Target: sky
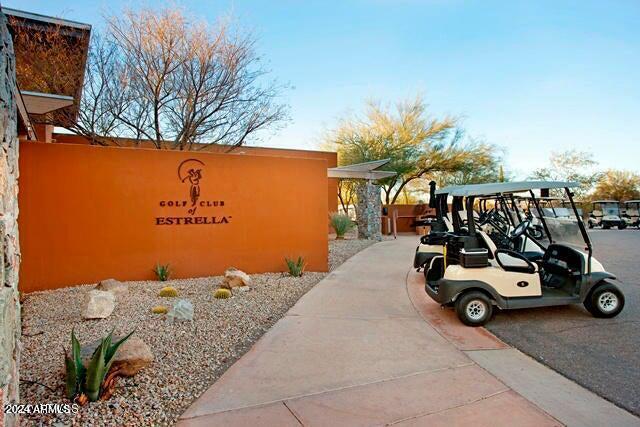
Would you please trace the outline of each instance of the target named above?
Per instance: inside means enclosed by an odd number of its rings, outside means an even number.
[[[640,0],[567,1],[350,0],[334,1],[254,0],[216,1],[196,0],[166,3],[113,0],[2,0],[3,6],[89,23],[99,32],[104,26],[104,16],[120,12],[122,8],[155,7],[178,4],[194,16],[211,22],[230,17],[239,30],[252,32],[257,39],[257,49],[275,79],[292,87],[282,97],[291,107],[291,122],[282,130],[264,135],[260,145],[317,150],[326,131],[334,127],[341,116],[360,113],[367,99],[391,104],[421,94],[435,117],[448,114],[460,117],[468,135],[504,147],[506,168],[516,177],[524,178],[534,169],[548,165],[551,152],[575,149],[591,152],[601,169],[613,168],[640,171]]]

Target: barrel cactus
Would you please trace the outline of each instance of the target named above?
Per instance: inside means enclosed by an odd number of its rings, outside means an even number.
[[[168,311],[168,307],[162,305],[158,305],[151,308],[152,313],[157,314],[166,314]]]
[[[228,289],[222,288],[218,288],[214,293],[214,298],[219,299],[226,299],[231,297],[232,296],[232,292]]]
[[[178,296],[178,292],[174,287],[168,286],[163,288],[162,288],[159,293],[160,298],[161,297],[176,297]]]

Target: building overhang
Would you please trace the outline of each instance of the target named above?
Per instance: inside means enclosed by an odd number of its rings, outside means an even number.
[[[29,114],[24,101],[19,90],[18,90],[16,86],[14,95],[16,100],[18,115],[18,119],[19,133],[22,129],[26,134],[28,140],[36,140],[37,138],[34,127],[29,116]]]
[[[25,107],[28,113],[33,115],[32,121],[57,125],[64,113],[64,122],[77,119],[89,47],[91,25],[69,20],[5,7],[1,7],[0,11],[7,16],[7,23],[14,42],[14,50],[16,54],[16,77],[23,96]],[[68,49],[64,57],[53,55],[49,59],[52,49],[47,37],[53,34],[60,38]],[[40,40],[41,50],[24,41],[30,34],[34,35],[36,41]],[[48,64],[44,71],[37,67],[31,68],[30,61]],[[36,79],[30,77],[32,73],[44,74]],[[21,71],[20,63],[25,71]],[[16,35],[22,33],[22,38]]]
[[[328,178],[349,179],[362,179],[376,181],[382,179],[389,178],[397,175],[397,172],[377,170],[390,162],[390,159],[384,159],[375,161],[367,162],[337,167],[328,169]]]
[[[41,115],[49,113],[53,111],[73,105],[75,99],[71,96],[51,94],[29,91],[20,91],[25,106],[28,113]]]

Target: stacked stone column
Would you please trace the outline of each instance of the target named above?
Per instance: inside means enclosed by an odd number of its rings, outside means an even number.
[[[381,227],[381,216],[382,204],[381,199],[380,186],[370,181],[361,181],[356,187],[357,200],[356,209],[356,217],[358,224],[358,235],[360,239],[377,240],[382,240]]]
[[[0,391],[2,404],[17,403],[19,398],[18,387],[19,380],[18,371],[20,347],[20,307],[18,289],[19,252],[18,229],[17,225],[18,205],[17,192],[18,162],[17,111],[15,96],[16,91],[15,62],[12,40],[6,25],[6,17],[0,11],[0,135],[1,139],[0,160]],[[15,416],[6,413],[3,423],[6,427],[18,424]]]

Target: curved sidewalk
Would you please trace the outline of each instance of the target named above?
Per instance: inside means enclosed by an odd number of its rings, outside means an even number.
[[[504,378],[499,379],[501,368],[492,366],[496,359],[490,355],[514,351],[481,328],[465,328],[421,294],[419,276],[408,271],[416,244],[416,237],[399,237],[398,240],[379,243],[359,253],[330,274],[309,292],[267,333],[182,415],[179,426],[240,426],[245,425],[312,426],[429,425],[546,426],[570,424],[565,418],[566,413],[556,414],[553,405],[543,405],[545,410],[525,398],[521,389],[529,390],[526,379],[509,386]],[[618,425],[632,425],[638,420],[606,401],[608,420]],[[516,370],[507,379],[518,378],[519,363],[503,361],[504,365]]]

